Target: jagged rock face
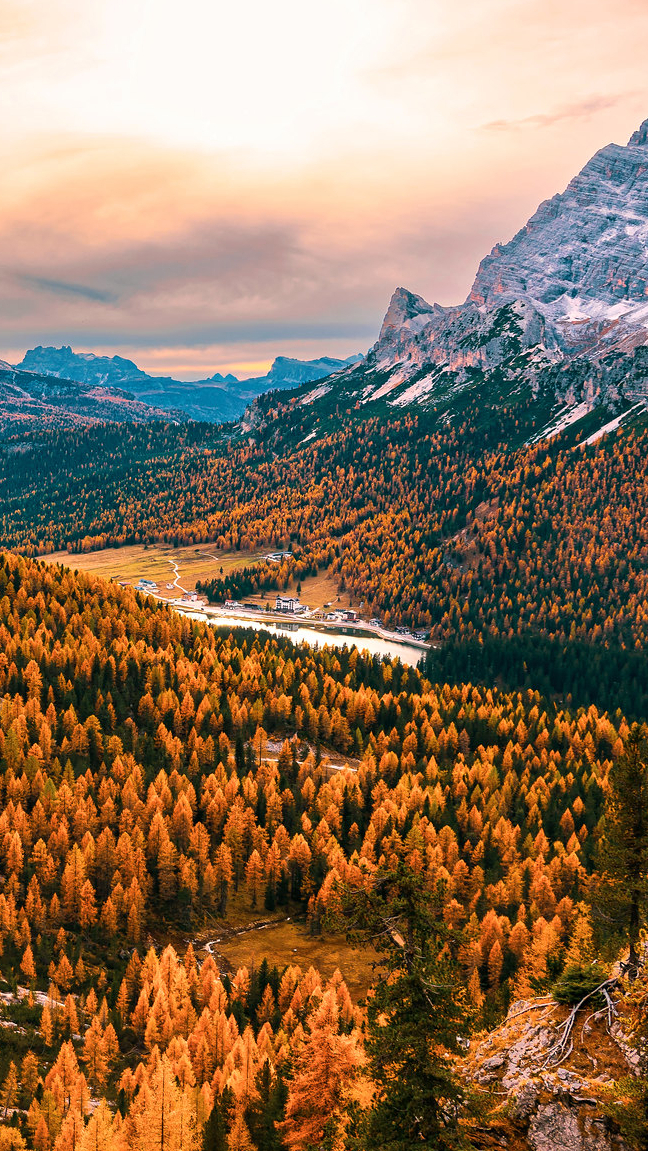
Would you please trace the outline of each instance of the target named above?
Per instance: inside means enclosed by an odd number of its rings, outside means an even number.
[[[639,329],[634,333],[638,342],[646,343],[648,315],[648,120],[624,148],[613,144],[598,152],[568,186],[565,192],[541,204],[536,213],[508,244],[497,247],[482,261],[468,301],[489,309],[517,299],[530,299],[553,330],[558,344],[567,352],[602,341],[606,349],[631,335],[625,328]]]
[[[562,193],[541,204],[536,213],[508,244],[498,245],[482,262],[468,298],[463,304],[448,308],[430,304],[402,287],[395,290],[377,342],[363,363],[342,377],[342,386],[355,387],[366,375],[368,388],[361,402],[384,397],[430,368],[428,388],[417,386],[410,394],[389,400],[397,404],[436,402],[438,377],[434,372],[455,373],[457,387],[461,387],[467,371],[489,372],[502,367],[531,382],[540,369],[584,359],[591,365],[613,354],[628,354],[648,343],[648,120],[624,147],[611,144],[596,154]],[[633,392],[643,398],[648,390],[635,376]],[[380,387],[373,397],[370,384],[374,373],[381,373]],[[605,403],[608,398],[603,387],[591,403]]]
[[[399,286],[394,292],[380,331],[379,342],[386,342],[405,329],[412,334],[422,330],[430,321],[431,316],[435,311],[435,306],[431,306],[421,297]]]

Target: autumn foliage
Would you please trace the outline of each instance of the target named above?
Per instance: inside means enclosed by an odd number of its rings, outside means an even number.
[[[208,425],[104,426],[66,435],[42,434],[35,452],[29,441],[0,457],[0,543],[29,552],[50,552],[59,548],[86,550],[129,542],[210,543],[216,548],[251,553],[268,548],[292,550],[293,558],[280,565],[263,563],[245,567],[204,586],[218,599],[297,583],[306,576],[326,569],[368,614],[379,614],[387,625],[406,624],[427,629],[442,644],[524,641],[530,651],[535,637],[627,654],[645,647],[648,636],[648,499],[646,429],[606,437],[590,447],[574,447],[562,438],[511,449],[519,414],[505,406],[484,425],[478,403],[467,409],[463,423],[442,421],[434,411],[339,421],[322,427],[314,440],[300,444],[304,409],[293,401],[269,407],[261,431],[232,441]]]
[[[435,686],[419,671],[350,651],[313,650],[259,634],[209,629],[123,589],[34,560],[5,555],[0,561],[0,858],[0,938],[6,992],[21,1033],[12,1032],[12,1065],[4,1068],[6,1113],[25,1112],[16,1136],[38,1151],[74,1148],[196,1148],[215,1105],[221,1108],[231,1147],[259,1146],[258,1099],[276,1099],[275,1137],[296,1151],[344,1126],[351,1087],[363,1068],[360,1015],[340,974],[325,982],[314,970],[242,970],[225,977],[211,956],[154,944],[167,924],[188,932],[225,915],[234,891],[252,908],[290,907],[316,935],[345,888],[366,884],[378,868],[402,860],[432,889],[444,891],[443,915],[458,944],[456,960],[473,1009],[497,1014],[512,996],[548,986],[566,964],[574,941],[592,939],[585,903],[610,768],[623,753],[627,724],[593,707],[574,712],[552,708],[535,692],[506,694],[468,684]]]

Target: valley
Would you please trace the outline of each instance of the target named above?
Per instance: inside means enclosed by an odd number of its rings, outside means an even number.
[[[465,303],[445,308],[398,287],[368,356],[304,361],[278,356],[268,376],[246,381],[218,374],[192,385],[142,372],[131,359],[40,345],[0,373],[8,413],[0,448],[0,1151],[468,1151],[640,1151],[648,1142],[648,824],[648,153],[648,120],[624,146],[608,145],[510,241],[484,257]],[[214,418],[226,394],[228,423]]]
[[[298,585],[306,610],[296,615],[274,611],[275,596],[265,592],[248,594],[246,605],[236,609],[224,608],[222,602],[212,605],[196,591],[212,580],[234,579],[238,570],[248,570],[265,559],[261,555],[234,553],[211,554],[198,547],[166,547],[153,544],[125,546],[84,553],[64,552],[48,554],[47,562],[94,574],[152,595],[194,619],[202,619],[216,627],[246,627],[291,636],[295,642],[349,646],[355,643],[364,651],[401,659],[409,665],[416,665],[428,650],[427,645],[411,635],[401,636],[369,621],[360,614],[356,623],[341,624],[335,617],[337,612],[352,608],[352,597],[339,595],[337,584],[328,572],[305,578]]]
[[[106,579],[135,586],[142,578],[155,583],[156,595],[163,599],[171,600],[187,592],[196,591],[196,582],[216,578],[222,571],[224,575],[255,563],[261,558],[258,554],[225,553],[210,554],[209,549],[186,545],[177,547],[154,544],[148,545],[138,544],[85,552],[55,552],[48,555],[48,562],[63,564],[75,570],[91,573]]]
[[[457,979],[486,1021],[499,1018],[513,998],[528,995],[531,981],[548,988],[576,940],[593,932],[586,903],[607,780],[622,753],[629,726],[594,707],[558,710],[533,691],[506,695],[494,689],[433,684],[417,669],[347,651],[295,648],[287,637],[260,638],[242,629],[219,634],[95,573],[71,573],[57,565],[7,556],[0,566],[0,633],[6,638],[0,676],[7,804],[0,818],[13,903],[0,893],[0,925],[8,1006],[0,1030],[0,1053],[19,1025],[47,1065],[51,1043],[63,1043],[76,1000],[92,1007],[95,982],[116,1005],[108,1016],[117,1039],[146,1055],[169,1027],[206,1084],[245,1035],[252,1067],[260,1068],[265,1044],[297,1052],[303,1030],[324,996],[334,994],[338,1013],[329,1033],[360,1040],[358,1006],[374,977],[367,941],[340,932],[340,899],[402,863],[443,888],[444,917],[456,946]],[[9,997],[17,971],[28,981],[32,970],[52,964],[49,1001],[33,1010]],[[13,833],[22,811],[31,826],[33,875],[21,889],[25,858]],[[96,1071],[90,1061],[87,1074],[94,1090],[116,1094],[124,1071]],[[208,1019],[236,1019],[239,1038],[219,1040],[204,1028]],[[92,1034],[113,1043],[107,1024],[95,1023]],[[78,1050],[87,1066],[91,1039]],[[45,1115],[39,1104],[30,1111],[36,1123]]]
[[[239,569],[253,566],[264,558],[260,552],[210,552],[209,548],[192,545],[171,546],[153,543],[129,545],[86,552],[61,551],[48,554],[48,562],[60,563],[80,571],[88,572],[134,586],[143,578],[155,582],[157,595],[163,599],[174,599],[179,593],[196,591],[196,585],[229,575]],[[312,610],[320,611],[326,607],[342,606],[351,608],[349,597],[339,597],[336,583],[327,572],[314,576],[305,576],[300,584],[302,601]],[[264,609],[268,603],[274,606],[274,597],[251,593],[248,600]],[[167,587],[177,579],[180,581],[176,588]]]

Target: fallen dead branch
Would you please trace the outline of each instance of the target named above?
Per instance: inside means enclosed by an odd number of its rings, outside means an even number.
[[[604,981],[590,992],[577,1004],[573,1007],[565,1020],[558,1029],[558,1036],[556,1041],[549,1050],[543,1065],[543,1070],[551,1066],[557,1066],[568,1058],[573,1049],[573,1041],[572,1034],[579,1013],[588,1001],[592,999],[597,995],[602,995],[606,1002],[605,1006],[589,1016],[583,1025],[583,1029],[593,1019],[603,1014],[607,1014],[607,1028],[611,1028],[613,1020],[618,1014],[610,996],[610,991],[617,987],[620,980],[615,977]]]

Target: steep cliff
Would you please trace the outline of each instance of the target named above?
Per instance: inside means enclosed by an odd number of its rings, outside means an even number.
[[[463,392],[473,389],[485,393],[513,383],[519,405],[542,404],[548,431],[562,408],[576,409],[583,403],[582,416],[597,408],[622,417],[632,406],[648,406],[648,363],[642,349],[648,344],[648,120],[624,146],[610,144],[595,155],[562,193],[545,202],[508,244],[497,245],[482,261],[467,300],[455,307],[440,307],[401,287],[394,292],[377,341],[363,361],[327,380],[324,387],[304,396],[303,403],[316,403],[327,393],[337,401],[361,405],[384,403],[397,408],[441,406],[446,419],[456,418]]]

